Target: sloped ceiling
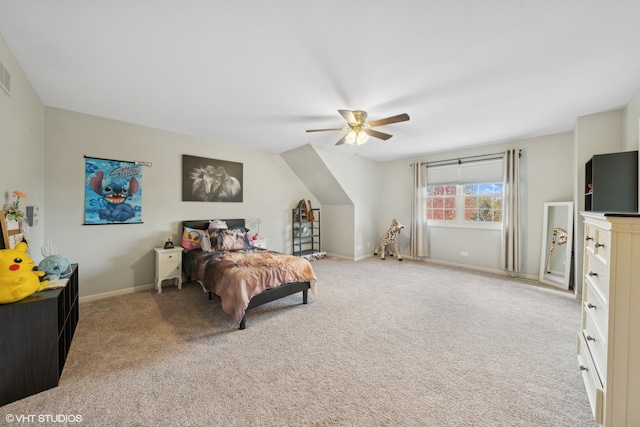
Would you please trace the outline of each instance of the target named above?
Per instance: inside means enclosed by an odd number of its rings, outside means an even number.
[[[352,205],[353,203],[333,174],[318,154],[311,145],[307,145],[282,153],[281,156],[289,166],[318,200],[323,205]]]
[[[639,0],[564,0],[560,1],[472,0],[447,1],[425,0],[326,0],[315,2],[288,0],[222,2],[195,0],[84,1],[79,0],[0,0],[0,33],[45,105],[279,153],[310,143],[333,148],[342,132],[305,133],[306,129],[344,126],[337,109],[364,109],[372,120],[407,112],[412,120],[379,128],[394,135],[389,141],[372,140],[363,147],[341,146],[334,149],[381,161],[415,155],[572,130],[577,117],[624,107],[640,86]]]

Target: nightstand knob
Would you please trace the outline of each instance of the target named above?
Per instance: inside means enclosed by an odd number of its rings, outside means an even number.
[[[588,275],[591,276],[598,276],[598,274],[591,271],[589,271]]]

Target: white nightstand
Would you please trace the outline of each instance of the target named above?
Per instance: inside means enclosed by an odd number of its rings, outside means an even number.
[[[265,249],[267,249],[267,239],[259,239],[257,240],[253,240],[253,246],[258,247]]]
[[[162,290],[162,281],[172,279],[177,279],[177,285],[180,290],[182,286],[182,273],[181,268],[183,247],[177,246],[171,249],[155,248],[156,256],[156,262],[155,285],[159,294]]]

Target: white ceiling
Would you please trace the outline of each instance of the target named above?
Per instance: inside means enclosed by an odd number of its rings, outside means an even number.
[[[333,148],[344,132],[305,133],[306,129],[343,127],[344,122],[337,109],[364,109],[372,120],[407,112],[412,120],[376,128],[395,136],[386,142],[373,138],[362,147],[343,145],[335,149],[380,161],[433,152],[572,130],[577,117],[624,107],[640,86],[640,0],[324,0],[313,2],[298,0],[242,1],[150,0],[88,1],[84,0],[0,0],[0,32],[45,105],[279,153],[309,143]]]

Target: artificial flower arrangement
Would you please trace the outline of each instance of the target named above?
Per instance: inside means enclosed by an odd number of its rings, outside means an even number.
[[[21,210],[19,205],[20,199],[26,199],[28,195],[18,190],[14,190],[12,194],[16,199],[15,201],[5,206],[6,218],[10,220],[21,220],[25,218],[25,211]]]

